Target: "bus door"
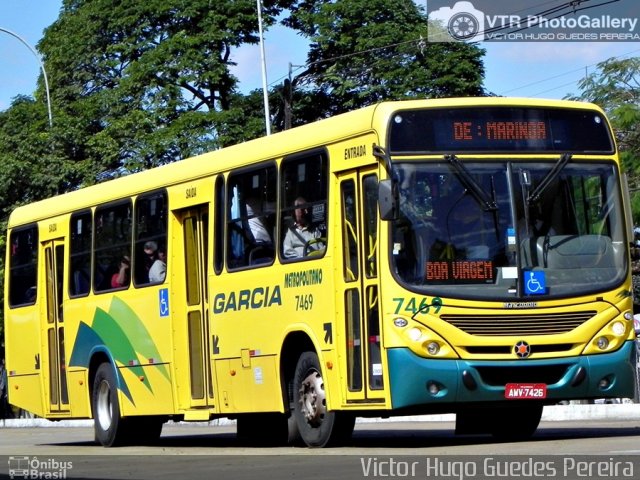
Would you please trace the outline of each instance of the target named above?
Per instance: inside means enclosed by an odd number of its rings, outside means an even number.
[[[63,293],[63,278],[65,251],[63,239],[58,239],[43,243],[46,274],[46,350],[45,356],[48,362],[48,369],[44,369],[45,375],[45,383],[48,382],[49,412],[60,412],[69,410],[69,404],[66,371],[64,336]]]
[[[342,323],[345,354],[342,367],[346,370],[346,395],[348,402],[369,403],[384,402],[384,388],[379,315],[379,290],[377,266],[378,244],[377,167],[371,167],[340,175],[340,218],[342,239],[341,246],[342,271],[336,282],[342,287],[338,289],[337,305],[344,304],[343,319],[337,321]]]
[[[186,335],[188,363],[189,392],[190,396],[189,407],[203,407],[213,404],[213,387],[210,358],[209,307],[207,282],[209,209],[207,204],[176,212],[181,224],[183,250],[175,252],[174,265],[183,265],[184,271],[177,269],[184,278],[185,297],[183,301],[179,302],[183,311],[177,310],[178,318],[185,318],[184,328],[180,335]]]

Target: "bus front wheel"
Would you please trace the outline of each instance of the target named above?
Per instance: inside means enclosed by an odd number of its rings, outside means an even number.
[[[306,445],[310,447],[322,447],[342,443],[350,439],[356,418],[352,415],[344,412],[329,411],[327,408],[326,397],[322,373],[317,355],[313,352],[304,352],[298,360],[294,376],[294,398],[293,415],[296,421],[300,436]]]
[[[532,404],[518,407],[509,407],[496,409],[493,414],[494,421],[492,424],[491,432],[492,436],[501,441],[520,441],[529,439],[534,434],[537,429],[541,419],[543,411],[543,404]]]
[[[95,437],[97,442],[106,447],[111,447],[120,444],[126,436],[125,429],[125,421],[120,414],[120,409],[117,392],[117,384],[113,366],[108,363],[102,363],[98,369],[94,381],[92,395],[92,402],[94,421]]]

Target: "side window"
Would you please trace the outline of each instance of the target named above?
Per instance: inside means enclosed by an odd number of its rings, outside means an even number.
[[[342,243],[344,263],[343,266],[343,275],[346,282],[353,282],[359,279],[358,244],[358,227],[357,206],[355,190],[355,184],[353,180],[347,180],[341,183],[342,213]]]
[[[215,189],[215,204],[214,213],[215,217],[214,226],[215,230],[214,237],[214,270],[216,274],[220,274],[222,272],[224,260],[224,218],[225,210],[224,177],[220,175],[216,178]]]
[[[130,201],[98,207],[95,212],[95,233],[94,270],[93,274],[94,290],[97,292],[120,288],[126,288],[130,285],[131,263],[132,210]]]
[[[134,282],[136,286],[161,283],[165,280],[167,267],[167,228],[168,224],[167,207],[167,197],[166,192],[158,192],[138,197],[135,204],[135,237]]]
[[[38,240],[37,225],[28,228],[12,231],[10,237],[9,282],[9,303],[11,307],[23,305],[30,305],[36,302],[37,288]]]
[[[70,224],[70,251],[69,249],[70,261],[69,296],[79,296],[86,295],[90,292],[91,278],[92,216],[90,211],[72,214]]]
[[[377,256],[378,234],[377,230],[378,210],[378,183],[376,174],[366,175],[363,179],[363,203],[362,207],[364,215],[363,219],[364,233],[364,241],[366,269],[366,274],[368,278],[377,277]]]
[[[308,156],[285,159],[281,167],[281,191],[280,229],[282,240],[281,257],[286,260],[293,260],[305,258],[316,258],[323,255],[326,250],[327,234],[327,188],[328,162],[325,153],[317,153]]]
[[[276,165],[270,165],[259,169],[231,174],[228,181],[227,200],[227,266],[231,269],[268,264],[272,263],[275,255],[274,244],[277,182]]]

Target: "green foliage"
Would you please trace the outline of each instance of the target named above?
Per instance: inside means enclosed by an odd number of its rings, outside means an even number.
[[[234,143],[234,139],[218,133],[228,129],[229,111],[233,110],[232,99],[237,97],[237,80],[230,72],[232,50],[244,44],[257,43],[256,1],[252,0],[219,1],[195,0],[184,2],[153,0],[142,2],[135,0],[92,0],[88,1],[64,0],[60,18],[47,29],[39,46],[49,71],[56,121],[73,134],[64,136],[59,144],[76,160],[89,160],[94,178],[102,179],[156,166]],[[280,9],[274,2],[265,2],[264,13],[266,24],[271,23]]]
[[[311,43],[308,59],[308,69],[297,77],[298,84],[307,88],[311,94],[330,99],[321,115],[327,116],[365,106],[383,100],[479,95],[483,94],[482,82],[484,70],[481,60],[484,51],[477,47],[461,43],[429,43],[426,17],[412,0],[346,0],[331,2],[316,0],[302,0],[294,7],[286,23],[306,35]]]
[[[589,75],[580,82],[581,95],[571,98],[593,102],[600,105],[607,113],[615,131],[623,166],[629,176],[632,195],[632,208],[635,225],[640,225],[640,56],[626,59],[619,59],[613,58],[598,64],[595,72]]]

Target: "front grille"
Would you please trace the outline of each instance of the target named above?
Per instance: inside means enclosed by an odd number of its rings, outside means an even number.
[[[595,316],[597,312],[593,311],[584,311],[580,312],[556,313],[493,315],[466,315],[454,314],[442,315],[440,318],[470,335],[483,336],[512,336],[535,335],[556,335],[570,332]]]
[[[470,354],[479,355],[513,354],[514,345],[504,345],[500,346],[468,346],[463,348]],[[569,351],[575,346],[572,344],[561,344],[539,345],[534,344],[530,346],[531,350],[531,354],[548,353],[560,353]]]
[[[514,367],[477,367],[477,370],[483,382],[491,386],[503,386],[509,383],[543,383],[547,385],[553,385],[560,381],[566,373],[569,367],[566,365],[551,365],[536,367],[523,366]]]

